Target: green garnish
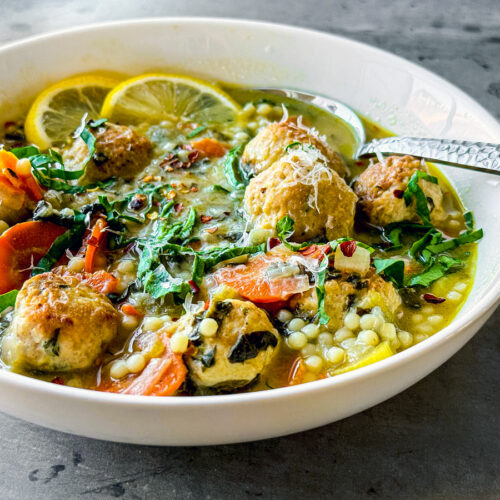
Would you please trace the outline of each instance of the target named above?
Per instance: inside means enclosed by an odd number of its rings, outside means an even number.
[[[243,146],[241,145],[230,150],[227,154],[224,162],[223,171],[230,186],[237,190],[244,189],[250,180],[250,176],[240,165],[240,159]]]
[[[330,318],[325,309],[325,299],[326,293],[325,289],[326,273],[328,266],[328,258],[324,258],[321,263],[320,266],[316,281],[316,292],[318,303],[318,316],[319,324],[323,325],[327,325],[330,320]]]
[[[404,287],[404,261],[397,259],[374,259],[373,264],[376,270],[377,274],[383,274],[385,278],[392,282],[399,288]]]
[[[19,292],[19,290],[15,289],[0,295],[0,312],[4,311],[6,308],[15,306],[16,299]]]
[[[194,137],[203,131],[208,127],[205,126],[199,126],[196,128],[187,135],[186,138],[190,139]]]
[[[417,182],[421,179],[437,184],[438,184],[438,179],[431,175],[421,171],[416,171],[410,178],[407,187],[404,192],[403,197],[407,207],[415,198],[416,212],[422,220],[424,224],[430,225],[430,213],[427,199],[424,192]]]

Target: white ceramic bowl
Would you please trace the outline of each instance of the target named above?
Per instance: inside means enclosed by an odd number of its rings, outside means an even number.
[[[29,39],[0,49],[0,119],[8,119],[23,111],[36,94],[50,83],[75,73],[103,69],[135,74],[156,69],[193,74],[209,79],[263,86],[292,87],[335,97],[398,133],[442,137],[451,137],[500,142],[500,125],[484,109],[457,88],[427,71],[398,57],[365,45],[327,34],[285,26],[232,20],[178,18],[131,21],[86,27]],[[229,443],[267,438],[309,429],[349,416],[397,394],[437,368],[467,342],[493,312],[500,296],[500,238],[498,181],[490,175],[445,169],[467,206],[474,210],[478,226],[485,228],[485,237],[480,244],[477,275],[473,291],[458,317],[447,327],[427,340],[382,362],[333,378],[293,387],[263,392],[209,397],[161,398],[116,395],[76,389],[43,382],[0,370],[0,407],[4,412],[58,430],[96,438],[135,443],[163,445],[195,445]]]

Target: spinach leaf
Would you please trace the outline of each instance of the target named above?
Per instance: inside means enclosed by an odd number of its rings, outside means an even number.
[[[373,264],[376,270],[377,274],[383,274],[388,280],[393,282],[398,288],[404,287],[404,261],[396,259],[374,259]]]
[[[277,346],[278,341],[275,335],[268,331],[256,331],[246,334],[241,334],[236,342],[232,347],[228,355],[228,359],[230,363],[242,363],[247,360],[257,357],[260,351],[265,350],[270,346],[275,347]]]
[[[457,270],[463,266],[462,261],[446,255],[440,255],[430,267],[421,273],[411,276],[408,281],[409,286],[418,286],[427,287],[440,278],[449,272]]]
[[[244,146],[240,145],[228,151],[224,162],[223,171],[230,186],[237,190],[244,189],[250,180],[250,176],[240,165],[240,157]]]
[[[483,229],[479,229],[474,231],[466,231],[457,237],[452,239],[447,240],[439,243],[433,243],[429,244],[426,248],[430,253],[435,254],[440,253],[451,250],[461,245],[471,243],[477,241],[483,237]]]
[[[9,307],[14,307],[19,290],[15,289],[0,295],[0,313],[4,310]]]
[[[467,211],[469,212],[464,213],[464,217],[466,228],[470,231],[472,231],[474,229],[474,225],[475,223],[473,214],[471,211]]]
[[[58,343],[58,338],[60,333],[60,329],[58,328],[57,327],[52,338],[44,342],[43,345],[44,349],[54,356],[59,356],[60,352],[60,347]]]
[[[289,249],[293,251],[298,251],[311,245],[311,243],[305,242],[298,244],[291,243],[287,240],[293,235],[294,221],[290,216],[286,215],[279,219],[276,225],[276,230],[278,237],[281,241],[284,246]]]
[[[417,182],[421,179],[437,184],[438,180],[437,178],[421,171],[416,171],[410,178],[407,187],[404,192],[403,197],[407,206],[411,203],[412,199],[415,199],[416,211],[424,223],[425,224],[430,224],[430,213],[427,199],[424,192]]]
[[[216,346],[215,346],[211,349],[206,349],[206,350],[202,352],[198,352],[198,354],[193,358],[195,359],[199,361],[200,361],[203,366],[202,370],[210,367],[214,365],[215,361]]]

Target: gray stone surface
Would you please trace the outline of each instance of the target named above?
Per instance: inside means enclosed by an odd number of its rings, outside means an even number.
[[[500,316],[497,312],[466,347],[433,374],[398,396],[374,408],[340,422],[302,434],[250,444],[201,448],[164,448],[131,446],[97,441],[60,434],[0,414],[0,496],[5,499],[24,498],[244,498],[248,497],[305,498],[500,498],[499,342]],[[99,21],[151,16],[182,15],[237,17],[295,24],[341,34],[391,51],[419,63],[459,85],[500,119],[500,2],[496,0],[365,0],[323,1],[217,0],[153,1],[108,0],[99,2],[70,0],[4,1],[0,1],[0,43],[55,29]]]

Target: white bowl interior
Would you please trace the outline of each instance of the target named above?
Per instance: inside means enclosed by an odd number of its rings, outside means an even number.
[[[335,97],[395,132],[401,134],[456,138],[500,142],[500,126],[485,110],[458,89],[419,67],[382,51],[340,38],[300,29],[259,23],[200,19],[161,19],[120,23],[86,28],[16,44],[0,49],[0,116],[4,121],[24,112],[35,95],[50,83],[73,74],[97,70],[115,71],[131,75],[153,70],[193,74],[203,78],[247,85],[292,87]],[[479,326],[498,299],[500,286],[499,273],[500,231],[499,188],[497,178],[445,167],[446,172],[467,207],[474,210],[478,227],[483,227],[486,235],[480,244],[476,281],[472,292],[459,317],[464,317],[463,328],[475,322]],[[386,398],[412,383],[442,362],[467,340],[464,335],[447,353],[435,354],[428,359],[429,368],[409,373],[394,391],[386,389],[368,405]],[[298,430],[329,421],[326,416],[307,424],[283,426],[283,431],[263,433],[240,431],[239,437],[218,438],[217,432],[204,440],[193,437],[190,444],[250,439]],[[138,442],[189,443],[189,439],[155,438],[151,435],[134,439],[125,437],[125,425],[123,433],[81,431],[85,434]],[[42,419],[33,408],[26,418],[74,432],[76,427],[56,425],[57,417]],[[358,400],[351,404],[352,410],[339,411],[330,420],[367,407]],[[445,338],[435,339],[434,346],[440,347],[453,333],[456,319],[446,330]],[[310,385],[316,387],[333,387],[338,382],[332,380]],[[341,380],[360,381],[363,375],[351,374]],[[430,354],[423,344],[414,348],[416,353]],[[294,387],[289,394],[298,397],[304,390]],[[400,358],[416,360],[408,351]],[[104,395],[99,394],[92,400],[103,401]],[[266,394],[261,401],[269,401],[270,394]],[[395,367],[391,360],[386,360],[387,366]],[[16,413],[13,402],[9,411]],[[14,379],[9,377],[10,391]],[[483,301],[482,317],[478,314]]]

